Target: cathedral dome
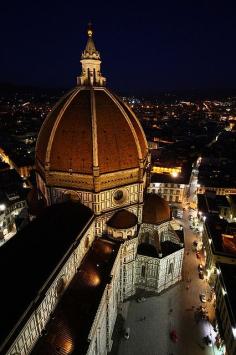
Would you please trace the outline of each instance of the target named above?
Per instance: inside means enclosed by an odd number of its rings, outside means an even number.
[[[105,79],[100,72],[100,57],[94,46],[90,35],[87,46],[82,55],[82,73],[78,80],[79,85],[64,96],[49,114],[41,128],[36,145],[36,168],[48,185],[60,186],[67,181],[72,187],[90,190],[102,190],[108,187],[119,186],[118,179],[121,185],[128,182],[136,182],[142,179],[143,168],[147,162],[148,147],[144,132],[137,118],[130,108],[119,98],[104,87]],[[113,173],[122,173],[125,181],[119,175]]]

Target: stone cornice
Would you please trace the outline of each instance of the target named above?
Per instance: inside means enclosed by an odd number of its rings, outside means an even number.
[[[66,188],[73,188],[97,192],[113,188],[117,188],[128,184],[139,183],[139,168],[135,168],[106,174],[99,175],[96,179],[96,189],[94,183],[94,177],[91,175],[86,175],[82,174],[61,172],[45,171],[45,180],[47,186],[54,186]],[[41,176],[42,176],[41,169],[38,169]]]

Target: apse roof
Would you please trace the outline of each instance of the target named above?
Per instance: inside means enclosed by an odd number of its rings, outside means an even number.
[[[166,201],[162,198],[156,194],[146,194],[144,198],[143,217],[143,223],[152,224],[159,224],[168,221],[171,217],[171,213],[170,208],[167,201]]]
[[[113,228],[118,229],[126,229],[130,228],[134,226],[138,223],[138,219],[136,215],[129,211],[125,209],[122,209],[114,213],[114,215],[108,220],[107,225]]]

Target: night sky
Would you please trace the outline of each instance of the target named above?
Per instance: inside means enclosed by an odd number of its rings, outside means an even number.
[[[119,92],[134,94],[154,94],[159,91],[168,90],[177,90],[223,88],[236,88],[236,2],[222,1],[180,0],[151,2],[147,1],[79,1],[10,1],[1,4],[0,13],[1,51],[0,60],[0,82],[7,82],[45,87],[69,88],[75,85],[75,76],[80,73],[80,55],[86,44],[86,27],[90,19],[93,23],[95,44],[102,56],[102,74],[107,77],[108,86]]]

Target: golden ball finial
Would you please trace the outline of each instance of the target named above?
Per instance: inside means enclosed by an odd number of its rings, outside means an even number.
[[[87,33],[89,37],[92,37],[93,32],[92,27],[92,23],[90,22],[89,21],[88,26]]]

